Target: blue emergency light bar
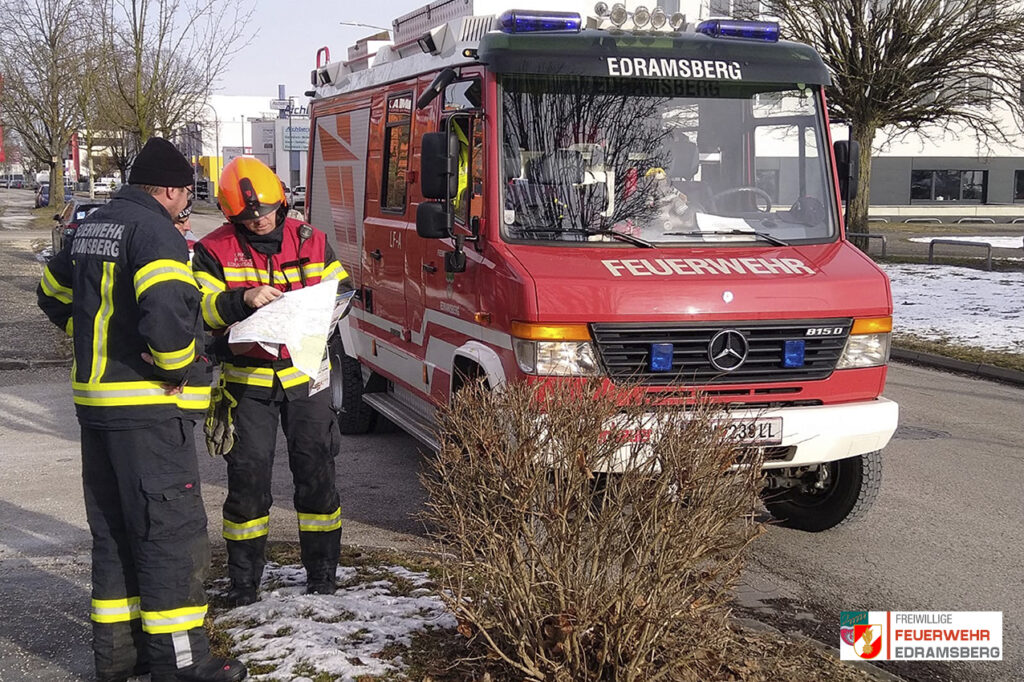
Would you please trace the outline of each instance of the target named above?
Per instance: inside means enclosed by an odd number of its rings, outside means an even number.
[[[713,37],[722,37],[758,40],[769,42],[778,42],[780,35],[779,23],[774,22],[737,20],[727,19],[713,19],[703,21],[697,25],[697,32]]]
[[[580,14],[571,12],[507,10],[498,19],[500,30],[505,33],[562,32],[580,32],[582,22]]]

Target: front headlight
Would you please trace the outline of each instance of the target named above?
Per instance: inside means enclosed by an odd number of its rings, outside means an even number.
[[[890,333],[876,333],[874,334],[865,334],[851,335],[848,339],[842,355],[837,365],[837,369],[877,367],[887,364],[890,353]]]
[[[598,372],[598,365],[593,346],[589,341],[539,341],[524,339],[514,339],[515,354],[520,369],[525,373],[529,374],[555,376],[595,376]]]

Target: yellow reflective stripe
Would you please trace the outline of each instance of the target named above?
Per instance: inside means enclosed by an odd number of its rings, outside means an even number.
[[[226,290],[226,286],[223,281],[204,271],[194,271],[194,277],[201,289],[208,289],[217,292],[221,292]]]
[[[321,277],[321,281],[335,279],[340,281],[348,277],[348,273],[344,269],[338,261],[333,261],[326,266]]]
[[[73,336],[73,317],[69,317],[69,318],[65,326],[65,331],[68,336]]]
[[[225,363],[223,376],[227,382],[237,383],[271,388],[273,385],[274,371],[270,368],[260,367],[237,367],[233,365]]]
[[[201,307],[204,320],[207,325],[214,329],[219,329],[227,326],[226,322],[219,313],[217,306],[217,299],[222,294],[218,291],[213,293],[204,293],[201,302]]]
[[[223,520],[222,533],[224,539],[236,541],[246,540],[267,535],[269,531],[269,515],[245,522],[239,523],[232,522],[226,519]]]
[[[179,281],[193,286],[197,286],[191,270],[186,264],[172,259],[158,259],[147,264],[138,270],[133,279],[137,301],[143,293],[156,284],[173,281]]]
[[[298,522],[300,531],[313,532],[326,532],[336,530],[342,526],[341,512],[340,507],[333,512],[328,514],[314,514],[297,512]]]
[[[47,265],[44,269],[42,278],[40,284],[44,294],[61,302],[67,304],[71,303],[72,299],[72,288],[61,285],[51,271]]]
[[[166,389],[158,382],[148,381],[89,383],[72,381],[74,403],[78,405],[108,407],[165,404],[173,404],[183,409],[205,409],[209,406],[211,389],[209,386],[185,386],[181,394],[173,395],[166,395]]]
[[[288,388],[302,384],[309,381],[309,377],[296,368],[292,367],[283,369],[278,371],[277,375],[283,387]]]
[[[91,620],[101,623],[109,623],[124,622],[140,618],[140,600],[137,596],[124,599],[104,600],[92,599]]]
[[[269,279],[269,275],[266,271],[257,269],[250,267],[224,267],[225,279],[226,282],[235,282],[262,281]]]
[[[106,369],[107,357],[107,339],[109,331],[109,323],[113,313],[112,293],[114,281],[114,262],[104,262],[100,286],[100,293],[101,301],[93,325],[91,372],[89,378],[89,383],[95,383],[101,380]]]
[[[183,631],[198,627],[202,627],[207,610],[207,605],[180,608],[166,611],[141,611],[143,631],[150,634],[163,634]]]
[[[153,357],[155,365],[160,368],[166,370],[176,370],[191,364],[195,358],[195,340],[193,339],[187,347],[176,351],[161,352],[149,347],[150,352]]]

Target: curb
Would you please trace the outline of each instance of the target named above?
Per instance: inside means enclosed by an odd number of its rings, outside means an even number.
[[[54,359],[32,360],[10,359],[0,359],[0,370],[20,370],[35,369],[51,367],[70,367],[73,362],[69,359]]]
[[[948,370],[1019,386],[1024,386],[1024,372],[985,364],[968,362],[925,352],[906,350],[894,347],[891,352],[892,359],[935,368]]]
[[[866,661],[860,661],[840,660],[837,647],[831,647],[818,640],[798,632],[788,631],[783,631],[771,625],[749,617],[732,617],[733,622],[753,631],[767,632],[785,637],[790,637],[798,639],[817,649],[834,660],[860,670],[870,675],[880,682],[906,682],[903,678],[888,672]]]

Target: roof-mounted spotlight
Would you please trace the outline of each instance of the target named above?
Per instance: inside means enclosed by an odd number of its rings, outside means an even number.
[[[674,12],[669,20],[669,24],[674,31],[679,31],[685,26],[686,22],[686,15],[679,12]]]
[[[447,25],[443,25],[432,29],[417,39],[417,43],[423,53],[434,55],[439,55],[441,51],[444,40],[444,34],[447,30]]]
[[[633,21],[634,25],[637,29],[641,29],[645,27],[651,19],[651,15],[646,6],[640,5],[636,7],[633,13]]]
[[[597,2],[594,7],[594,12],[596,16],[602,18],[607,17],[610,13],[610,9],[607,2]]]
[[[650,18],[651,27],[655,30],[661,30],[667,23],[668,19],[664,11],[660,7],[656,7],[651,13]]]
[[[615,3],[610,10],[609,19],[611,23],[617,27],[622,27],[628,19],[628,14],[625,5],[622,3]]]

